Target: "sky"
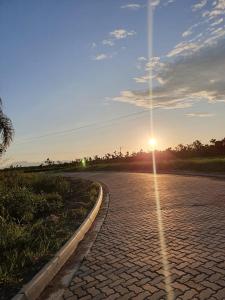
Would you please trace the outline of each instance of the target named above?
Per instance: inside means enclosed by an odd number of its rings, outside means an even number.
[[[150,132],[148,80],[153,80],[154,135],[158,142],[159,150],[175,146],[180,143],[190,143],[196,139],[207,142],[212,138],[220,139],[224,138],[225,119],[225,0],[150,0],[153,13],[153,28],[149,28],[147,9],[148,0],[31,0],[0,0],[0,93],[4,106],[4,111],[12,120],[15,130],[14,141],[2,159],[1,164],[33,162],[42,162],[48,157],[54,160],[70,160],[86,156],[101,155],[115,150],[130,151],[147,150]],[[148,57],[148,36],[153,31],[152,45],[153,53],[152,57]]]

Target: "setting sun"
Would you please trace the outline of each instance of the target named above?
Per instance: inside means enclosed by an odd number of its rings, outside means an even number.
[[[150,138],[148,141],[148,144],[152,147],[154,148],[156,146],[157,142],[158,141],[154,138]]]

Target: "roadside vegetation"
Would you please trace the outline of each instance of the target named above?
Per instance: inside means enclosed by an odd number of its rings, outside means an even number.
[[[225,139],[219,140],[212,139],[209,144],[203,144],[198,140],[194,141],[192,144],[186,145],[179,144],[175,149],[169,148],[163,151],[155,150],[155,154],[158,172],[188,171],[203,172],[216,172],[225,173]],[[124,153],[115,151],[112,153],[107,153],[101,157],[96,155],[93,157],[87,157],[69,162],[52,161],[48,158],[43,164],[33,167],[10,166],[12,170],[13,168],[27,172],[60,171],[107,171],[105,170],[122,171],[152,172],[152,151],[146,152],[141,150],[133,153],[128,152]]]
[[[6,150],[12,141],[13,140],[14,130],[13,125],[11,119],[6,116],[3,111],[1,97],[0,100],[0,158],[2,155]]]
[[[0,278],[0,299],[10,299],[21,287],[25,283],[30,280],[35,273],[50,259],[71,236],[79,226],[92,208],[98,196],[98,186],[89,181],[79,180],[68,180],[58,176],[52,176],[41,174],[23,174],[22,172],[2,171],[0,174]]]

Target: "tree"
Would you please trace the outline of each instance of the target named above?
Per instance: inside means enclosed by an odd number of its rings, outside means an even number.
[[[178,145],[175,149],[176,152],[185,152],[186,150],[186,146],[182,144],[178,144]]]
[[[45,164],[48,166],[50,166],[54,164],[54,161],[50,160],[48,157],[45,161]]]
[[[211,139],[210,141],[211,145],[212,143],[215,147],[216,139]]]
[[[199,151],[203,148],[203,144],[198,140],[195,140],[192,144],[193,149],[198,152]]]
[[[0,157],[4,151],[5,152],[7,148],[10,144],[11,143],[13,138],[14,132],[13,126],[11,121],[3,112],[2,105],[2,101],[0,97]]]

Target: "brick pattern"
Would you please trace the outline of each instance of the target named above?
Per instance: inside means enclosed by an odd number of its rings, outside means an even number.
[[[100,180],[109,186],[111,196],[110,205],[107,217],[91,250],[83,262],[64,295],[64,299],[68,300],[83,299],[167,299],[166,295],[158,234],[158,227],[152,175],[148,174],[104,173],[97,174],[85,174],[84,176]],[[224,181],[205,178],[168,175],[158,175],[158,183],[167,249],[174,299],[200,299],[221,300],[225,299],[225,186]]]

